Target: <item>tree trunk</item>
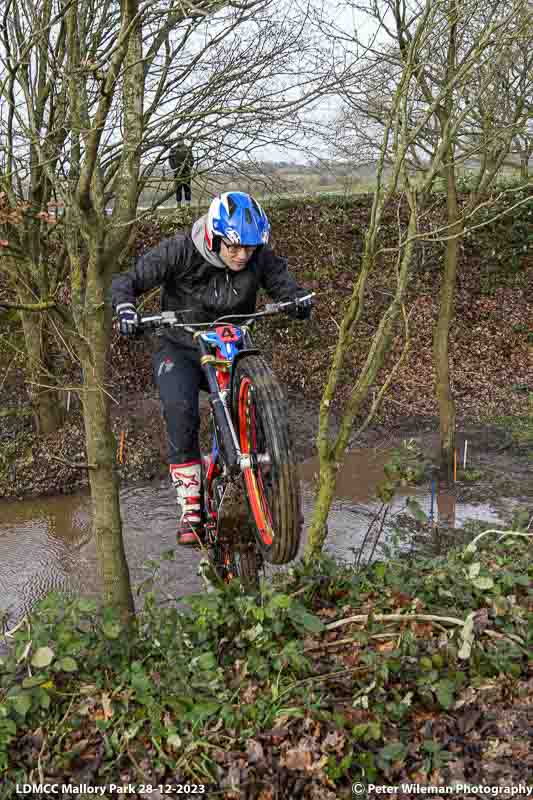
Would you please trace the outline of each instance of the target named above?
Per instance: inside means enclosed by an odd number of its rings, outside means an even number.
[[[527,181],[529,177],[529,154],[527,150],[521,153],[520,158],[520,176],[522,181]]]
[[[317,559],[322,551],[323,546],[327,536],[327,522],[335,491],[337,470],[331,457],[321,459],[319,479],[319,487],[313,514],[312,522],[308,534],[304,557],[305,563],[310,563]]]
[[[438,515],[438,522],[439,526],[455,529],[456,521],[456,501],[455,492],[450,490],[450,486],[446,483],[441,488],[440,484],[437,488],[436,499]]]
[[[440,429],[440,460],[441,480],[451,483],[453,479],[453,467],[455,443],[455,423],[456,411],[450,383],[449,364],[449,332],[453,316],[459,242],[459,235],[463,228],[458,206],[455,171],[452,154],[450,154],[449,162],[444,171],[446,180],[447,196],[447,217],[448,225],[444,264],[444,271],[441,284],[439,313],[434,334],[433,349],[436,374],[436,392],[439,409]]]
[[[344,358],[348,350],[353,329],[347,322],[348,311],[343,320],[337,343],[336,353],[330,369],[327,385],[321,400],[319,433],[317,440],[320,458],[319,490],[304,555],[304,561],[309,564],[320,556],[327,534],[327,521],[335,490],[338,468],[346,450],[355,419],[375,382],[390,347],[392,330],[401,309],[409,278],[417,225],[417,211],[414,196],[409,195],[410,214],[405,247],[403,247],[395,294],[383,316],[372,339],[366,361],[351,392],[342,414],[340,429],[333,444],[329,443],[329,411]],[[362,271],[353,291],[353,300],[359,296],[358,308],[362,303],[364,284],[363,274],[367,274],[374,265],[374,237],[377,232],[381,215],[381,210],[375,216],[373,226],[367,233]],[[377,406],[372,409],[366,421],[368,423],[376,410]],[[353,314],[355,319],[358,315],[354,305]],[[388,378],[380,391],[387,388]],[[394,367],[389,374],[389,379],[394,373]]]
[[[102,580],[104,602],[118,608],[126,619],[135,609],[131,589],[129,570],[123,544],[118,481],[116,473],[116,442],[111,430],[108,397],[104,389],[106,353],[106,346],[109,336],[111,309],[105,312],[101,309],[93,314],[88,326],[87,340],[91,342],[91,357],[85,352],[82,356],[85,389],[83,402],[86,443],[93,516],[93,533],[95,537],[100,576]]]
[[[51,369],[47,358],[46,345],[46,319],[44,314],[21,311],[21,315],[27,359],[27,373],[29,377],[28,392],[32,405],[36,430],[41,434],[50,434],[59,428],[63,420],[63,410],[58,396],[58,392],[53,389],[56,379]],[[19,302],[24,303],[27,299],[19,295]]]

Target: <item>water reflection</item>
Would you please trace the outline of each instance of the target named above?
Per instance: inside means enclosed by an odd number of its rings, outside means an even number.
[[[437,511],[438,509],[437,520],[438,524],[450,528],[455,528],[456,524],[456,497],[453,487],[443,486],[438,486],[436,494]]]
[[[2,503],[0,507],[0,610],[7,612],[10,625],[50,591],[57,590],[97,597],[101,590],[95,544],[91,536],[91,517],[90,496],[80,494]],[[175,547],[176,506],[173,492],[165,481],[160,484],[126,489],[121,492],[124,543],[133,585],[137,586],[152,573],[152,567],[147,566],[148,560],[159,560],[162,553]],[[157,594],[162,600],[200,590],[202,584],[196,573],[199,556],[195,551],[180,548],[176,560],[162,562],[157,581]]]
[[[359,551],[369,527],[378,516],[382,505],[375,497],[376,488],[385,477],[384,466],[390,457],[390,451],[383,449],[362,449],[352,451],[346,454],[338,474],[336,484],[336,497],[329,515],[327,549],[337,558],[353,561],[355,552]],[[431,491],[426,486],[401,486],[388,508],[385,536],[392,525],[397,514],[405,511],[409,496],[415,499],[429,519],[432,507],[435,507],[433,521],[440,525],[452,528],[461,526],[469,519],[477,519],[496,524],[501,522],[501,512],[487,503],[457,503],[455,488],[437,484],[432,505]],[[319,461],[317,456],[300,466],[302,478],[308,485],[308,491],[304,493],[305,519],[310,521],[314,503],[314,492],[319,469]],[[514,502],[509,498],[508,502],[501,501],[500,506],[508,511]],[[372,550],[372,540],[368,543],[368,551]]]
[[[53,589],[98,596],[100,592],[95,544],[91,537],[91,512],[88,494],[64,496],[0,503],[0,611],[8,610],[10,625],[37,601]],[[175,547],[176,508],[174,493],[166,479],[153,484],[125,489],[121,492],[124,543],[133,587],[137,586],[152,573],[147,560],[159,561],[163,552],[176,548],[175,561],[162,561],[155,589],[160,600],[172,600],[204,588],[196,570],[201,556],[196,550]],[[389,455],[385,450],[360,450],[348,454],[340,471],[336,489],[337,497],[332,506],[328,522],[327,550],[338,558],[352,562],[372,521],[380,507],[380,503],[371,499],[378,483],[384,478],[383,467]],[[455,496],[441,493],[437,503],[439,519],[461,525],[465,518],[477,517],[498,523],[499,517],[489,506],[461,504],[455,507]],[[310,522],[313,511],[318,460],[312,459],[299,467],[303,483],[303,509],[306,525]],[[415,497],[429,516],[431,494],[425,489],[404,490]],[[394,500],[387,519],[405,508],[406,496],[399,495]],[[143,600],[136,596],[136,604]]]
[[[11,617],[17,618],[34,604],[36,600],[52,590],[79,591],[76,554],[88,543],[90,536],[90,520],[87,496],[79,495],[75,498],[46,498],[25,501],[3,502],[0,507],[0,545],[2,557],[0,561],[0,607]]]

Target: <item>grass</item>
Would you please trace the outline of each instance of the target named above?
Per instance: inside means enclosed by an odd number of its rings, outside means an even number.
[[[373,193],[376,185],[374,177],[353,175],[341,177],[326,171],[320,173],[296,168],[292,170],[287,169],[265,176],[255,175],[220,175],[215,178],[204,175],[193,180],[192,185],[194,206],[199,209],[206,208],[214,195],[229,188],[250,193],[266,205],[275,205],[279,199],[325,198],[336,196],[348,196]],[[154,197],[163,197],[172,187],[174,182],[172,177],[166,175],[149,179],[148,188],[142,195],[140,205],[143,207],[153,202]],[[499,190],[511,187],[528,186],[512,171],[503,173],[495,184],[495,189]],[[467,192],[471,189],[476,176],[475,171],[468,171],[459,175],[459,191]],[[437,182],[431,192],[436,195],[443,195],[442,185]],[[173,210],[174,201],[171,197],[167,202],[171,204],[167,209]]]
[[[527,396],[528,413],[524,415],[503,415],[490,417],[484,420],[486,424],[493,425],[503,429],[511,435],[512,443],[520,447],[533,448],[533,394],[526,385],[520,385],[512,387],[515,391],[526,392]]]
[[[532,412],[527,416],[504,416],[494,417],[490,419],[490,423],[502,428],[509,432],[512,438],[513,443],[521,447],[533,448],[533,395],[531,393],[529,403]]]
[[[281,200],[291,200],[312,199],[319,202],[330,197],[340,197],[372,193],[375,187],[375,182],[371,180],[352,181],[348,183],[335,182],[328,185],[322,185],[318,182],[306,178],[302,180],[285,182],[277,187],[266,191],[264,184],[255,183],[248,180],[232,180],[216,185],[209,185],[199,188],[193,181],[192,190],[192,203],[194,208],[198,209],[207,208],[212,197],[219,192],[231,189],[243,191],[250,193],[266,206],[275,205]],[[154,201],[154,197],[162,197],[170,190],[166,187],[165,191],[153,192],[143,192],[140,201],[140,207],[145,207]],[[175,211],[175,202],[173,197],[165,201],[168,205],[159,207],[161,211]],[[162,178],[153,183],[156,188],[165,185],[170,188],[173,182],[169,179]]]

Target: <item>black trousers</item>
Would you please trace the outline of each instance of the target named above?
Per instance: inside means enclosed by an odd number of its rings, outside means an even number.
[[[183,199],[188,202],[192,201],[191,200],[191,183],[190,179],[181,179],[177,177],[176,180],[176,192],[175,194],[177,203],[180,204],[182,199],[182,189],[183,191]]]
[[[199,403],[199,390],[208,391],[207,382],[200,366],[200,354],[198,350],[182,346],[163,339],[163,346],[153,355],[154,378],[159,390],[168,439],[168,464],[183,464],[200,458],[199,433],[200,424]]]

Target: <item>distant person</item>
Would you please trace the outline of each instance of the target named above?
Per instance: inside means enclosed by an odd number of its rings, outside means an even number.
[[[182,195],[185,202],[190,204],[191,200],[191,174],[194,163],[194,159],[192,147],[186,143],[183,138],[179,138],[176,143],[171,149],[169,155],[169,164],[174,173],[175,185],[175,193],[177,205],[181,205]]]

